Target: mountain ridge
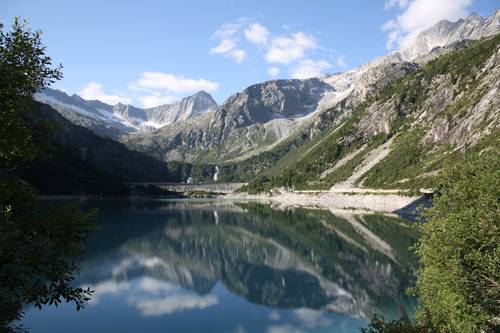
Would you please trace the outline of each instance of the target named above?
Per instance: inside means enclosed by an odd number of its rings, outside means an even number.
[[[137,136],[123,138],[123,142],[133,149],[137,149],[165,160],[174,159],[214,163],[234,162],[243,160],[270,150],[282,141],[306,131],[308,136],[312,138],[341,120],[349,118],[357,107],[393,81],[414,71],[440,55],[466,46],[466,41],[484,37],[500,31],[500,12],[496,11],[491,17],[483,18],[473,15],[466,19],[462,19],[455,22],[443,21],[421,32],[407,48],[375,59],[348,71],[327,76],[317,79],[330,86],[323,91],[323,97],[316,101],[314,110],[310,110],[304,119],[295,119],[284,117],[280,119],[270,119],[280,113],[270,114],[266,108],[262,107],[257,114],[251,112],[251,107],[256,104],[250,92],[259,87],[264,87],[271,82],[278,82],[272,80],[252,85],[241,91],[230,96],[216,111],[208,124],[197,123],[187,131],[181,132],[173,126],[167,126],[160,130]],[[270,93],[279,94],[280,89],[270,89]],[[423,46],[422,40],[432,42]],[[453,27],[443,30],[442,25]],[[266,97],[260,95],[261,100]]]
[[[259,148],[259,146],[276,143],[287,137],[291,128],[314,112],[325,93],[333,91],[332,87],[318,78],[313,78],[302,80],[294,79],[270,80],[252,85],[230,96],[210,117],[208,113],[204,119],[195,119],[192,127],[186,128],[186,121],[165,126],[148,134],[141,134],[125,137],[122,141],[131,148],[146,152],[164,160],[174,158],[189,159],[188,161],[218,162],[221,157],[226,160]]]
[[[474,16],[454,22],[442,21],[423,31],[416,38],[412,47],[375,59],[352,70],[323,77],[300,80],[270,80],[252,85],[228,97],[224,103],[216,108],[184,119],[177,118],[175,122],[147,132],[137,132],[120,138],[131,149],[146,153],[164,161],[178,161],[219,165],[220,169],[219,181],[247,181],[258,175],[279,178],[275,185],[298,185],[309,188],[332,186],[349,180],[349,185],[400,186],[394,182],[403,180],[390,178],[392,182],[376,180],[363,174],[376,171],[386,177],[385,171],[380,171],[380,165],[385,165],[397,154],[423,154],[419,158],[425,159],[425,149],[415,143],[430,143],[433,147],[450,144],[460,147],[474,145],[486,136],[487,132],[480,129],[483,116],[487,115],[489,124],[494,130],[499,112],[485,110],[496,106],[495,79],[477,70],[480,66],[485,71],[497,73],[497,64],[493,53],[498,39],[500,11],[496,11],[490,18]],[[418,131],[413,118],[417,115],[427,131],[423,134]],[[123,115],[132,119],[136,110],[130,106],[124,106]],[[422,47],[421,41],[430,36],[434,37]],[[467,117],[456,117],[456,109]],[[437,170],[421,166],[432,174]],[[405,151],[405,145],[416,151]],[[374,155],[381,148],[383,155]],[[483,57],[490,54],[489,60]],[[406,87],[407,91],[397,90]],[[411,135],[403,134],[407,130]]]
[[[407,45],[403,47],[400,53],[404,60],[410,61],[429,53],[433,48],[445,46],[457,41],[466,39],[475,40],[490,36],[496,34],[500,29],[500,10],[496,10],[491,16],[484,18],[475,13],[471,13],[464,19],[460,19],[454,22],[446,20],[442,20],[438,22],[433,26],[421,32]]]
[[[260,176],[249,184],[248,191],[260,191],[283,186],[298,189],[347,190],[356,187],[415,190],[422,187],[431,187],[435,184],[440,171],[446,164],[458,161],[468,154],[479,154],[485,149],[499,149],[500,107],[499,91],[500,87],[500,34],[474,42],[465,44],[461,48],[442,54],[411,73],[396,80],[379,90],[377,94],[359,105],[346,120],[333,120],[331,125],[317,138],[300,144],[298,148],[287,150],[282,147],[284,155],[277,155],[271,163],[272,167],[269,171],[261,169]]]
[[[130,150],[122,144],[110,138],[100,136],[86,128],[72,123],[49,105],[34,101],[33,106],[33,111],[26,120],[26,126],[32,128],[35,133],[42,132],[41,137],[46,147],[44,155],[26,164],[17,171],[20,176],[36,188],[41,194],[64,194],[119,195],[128,195],[130,190],[126,183],[160,182],[171,182],[178,183],[185,182],[190,177],[197,181],[205,181],[212,178],[214,167],[209,165],[201,166],[194,166],[186,163],[174,162],[164,162],[142,153]],[[38,136],[34,136],[34,140],[38,140]]]
[[[139,132],[146,132],[176,121],[191,118],[212,110],[216,108],[217,104],[210,94],[203,90],[173,103],[150,108],[140,108],[130,105],[119,103],[115,105],[110,105],[97,100],[87,100],[76,94],[70,96],[63,91],[47,88],[34,95],[35,100],[50,105],[66,118],[76,124],[87,128],[102,136],[107,136],[116,139],[123,135]]]

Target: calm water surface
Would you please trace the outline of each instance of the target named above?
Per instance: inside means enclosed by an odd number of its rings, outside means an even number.
[[[415,269],[415,259],[408,248],[418,237],[407,222],[399,218],[375,215],[335,214],[326,210],[278,210],[256,203],[233,203],[226,201],[156,201],[152,202],[100,202],[91,204],[99,209],[98,220],[100,228],[90,235],[86,258],[76,282],[77,286],[90,286],[96,291],[88,307],[78,313],[71,304],[41,309],[27,308],[24,323],[33,332],[226,332],[236,333],[265,332],[271,333],[297,332],[359,332],[359,327],[365,326],[367,317],[374,312],[381,313],[387,318],[397,317],[402,306],[411,312],[415,302],[403,293],[412,282]]]

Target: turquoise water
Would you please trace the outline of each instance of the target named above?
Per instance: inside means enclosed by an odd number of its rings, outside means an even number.
[[[274,333],[293,332],[358,332],[372,312],[380,313],[389,318],[398,316],[402,307],[411,311],[415,301],[404,294],[405,289],[411,285],[415,269],[415,258],[408,249],[418,237],[409,223],[399,218],[376,215],[334,214],[326,210],[293,209],[279,210],[256,203],[234,203],[227,201],[192,201],[117,202],[99,202],[90,205],[98,208],[98,229],[89,236],[86,258],[74,285],[89,286],[95,290],[92,300],[84,310],[77,312],[73,305],[26,309],[24,324],[33,332],[225,332],[239,333],[262,332]]]

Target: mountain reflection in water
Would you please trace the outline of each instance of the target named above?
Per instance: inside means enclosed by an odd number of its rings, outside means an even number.
[[[87,257],[75,284],[93,287],[95,293],[88,307],[80,313],[70,306],[59,308],[27,309],[25,324],[35,332],[86,332],[91,331],[154,332],[358,332],[370,314],[376,312],[390,318],[398,315],[402,306],[411,312],[415,300],[405,295],[405,290],[412,284],[416,260],[408,248],[415,242],[417,235],[410,223],[396,217],[307,209],[278,210],[258,203],[233,203],[226,201],[158,201],[154,202],[103,202],[92,204],[99,209],[98,220],[100,228],[91,235],[88,242]]]

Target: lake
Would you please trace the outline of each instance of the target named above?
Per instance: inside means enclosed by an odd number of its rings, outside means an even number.
[[[237,333],[266,332],[270,333],[327,332],[359,332],[359,327],[365,326],[370,313],[383,314],[387,319],[399,316],[402,307],[412,312],[416,301],[404,293],[414,280],[417,259],[408,249],[416,240],[417,234],[410,222],[394,216],[370,215],[314,209],[276,209],[254,202],[233,202],[225,200],[172,200],[168,201],[102,201],[87,204],[100,209],[97,218],[98,228],[89,236],[86,255],[74,285],[91,287],[95,292],[88,306],[78,313],[73,305],[65,304],[59,307],[27,308],[23,323],[33,332],[226,332]]]

